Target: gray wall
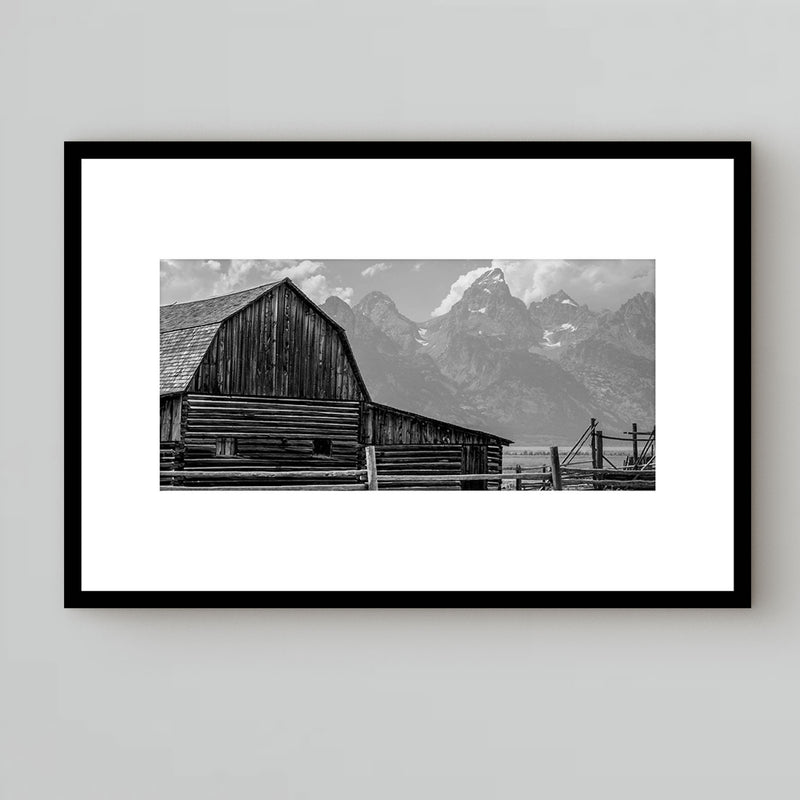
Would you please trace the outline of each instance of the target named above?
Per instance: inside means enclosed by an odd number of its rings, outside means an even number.
[[[796,790],[800,595],[796,473],[787,469],[797,448],[799,237],[800,114],[797,101],[799,5],[792,2],[626,2],[487,0],[299,2],[163,0],[3,0],[0,30],[0,227],[2,384],[2,473],[0,578],[3,666],[2,796],[11,800],[154,798],[559,798],[788,797]],[[216,138],[752,138],[754,142],[755,609],[751,611],[66,611],[61,608],[62,303],[62,140],[76,138]],[[22,340],[14,332],[35,304],[40,312]]]

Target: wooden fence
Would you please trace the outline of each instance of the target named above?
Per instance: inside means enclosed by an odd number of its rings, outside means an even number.
[[[166,469],[161,470],[162,490],[183,491],[211,490],[258,491],[293,491],[324,490],[343,491],[378,490],[382,488],[418,488],[422,485],[432,488],[469,482],[471,486],[480,481],[513,481],[507,488],[518,490],[529,488],[554,491],[598,489],[605,490],[653,490],[655,486],[655,469],[634,468],[611,469],[599,467],[589,469],[562,465],[557,446],[550,447],[550,466],[543,471],[531,470],[523,471],[519,465],[513,472],[470,473],[434,475],[428,474],[380,474],[376,465],[375,446],[365,446],[366,468],[322,471],[298,470],[265,471],[259,470],[190,470],[182,471]],[[344,483],[267,486],[224,486],[182,485],[176,481],[184,479],[215,477],[230,479],[258,479],[262,480],[311,479],[319,480],[339,479],[351,481]],[[406,486],[412,480],[416,487]],[[526,488],[525,482],[534,484]]]
[[[637,423],[632,423],[631,430],[624,432],[623,436],[608,436],[598,429],[597,420],[592,418],[589,425],[561,463],[558,447],[550,447],[550,466],[551,488],[557,491],[566,489],[581,490],[591,489],[608,490],[655,490],[655,425],[651,431],[639,431]],[[631,444],[632,454],[626,457],[622,466],[615,465],[605,454],[606,442],[625,442]],[[575,466],[576,458],[586,445],[590,445],[591,468]]]

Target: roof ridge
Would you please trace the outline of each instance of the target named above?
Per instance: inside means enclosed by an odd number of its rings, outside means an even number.
[[[172,308],[179,306],[188,305],[194,303],[199,303],[220,298],[225,298],[230,297],[259,289],[265,289],[270,288],[283,281],[287,280],[287,278],[283,278],[270,282],[234,292],[229,292],[228,294],[214,295],[204,298],[179,303],[175,302],[160,306],[160,308]]]

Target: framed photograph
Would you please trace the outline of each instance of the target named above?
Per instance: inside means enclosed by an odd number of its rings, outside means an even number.
[[[746,142],[192,142],[68,142],[65,146],[65,606],[76,607],[750,607],[750,144]]]

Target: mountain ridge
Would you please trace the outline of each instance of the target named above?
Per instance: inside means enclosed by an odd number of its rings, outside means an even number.
[[[563,289],[527,305],[511,293],[501,269],[492,268],[479,275],[446,313],[419,324],[400,313],[393,299],[382,292],[372,291],[352,307],[337,297],[329,297],[321,307],[345,329],[373,399],[397,407],[503,435],[521,444],[567,443],[575,440],[593,416],[606,431],[623,431],[632,421],[646,427],[655,423],[655,297],[651,291],[634,295],[613,311],[596,312],[578,303]]]

